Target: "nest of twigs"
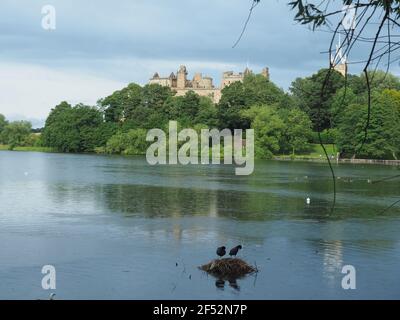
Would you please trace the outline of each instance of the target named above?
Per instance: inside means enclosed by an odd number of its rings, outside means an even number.
[[[225,258],[221,259],[216,259],[206,264],[199,267],[202,270],[210,274],[219,278],[239,278],[257,272],[257,268],[250,265],[246,262],[241,259],[237,258]]]

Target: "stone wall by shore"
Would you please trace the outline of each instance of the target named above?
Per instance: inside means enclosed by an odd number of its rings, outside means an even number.
[[[400,165],[400,160],[387,160],[369,159],[339,159],[339,163],[345,163],[364,164],[372,164],[391,165]]]
[[[341,163],[362,164],[372,164],[387,165],[400,166],[400,160],[390,160],[368,159],[337,159],[335,158],[330,160],[333,163]],[[288,156],[277,156],[273,158],[275,159],[273,160],[291,161],[302,161],[323,162],[327,162],[326,158],[325,157],[319,158],[297,157],[293,159],[292,157]]]

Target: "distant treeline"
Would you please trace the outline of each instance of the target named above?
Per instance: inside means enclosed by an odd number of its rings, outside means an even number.
[[[29,123],[23,121],[8,123],[0,114],[0,143],[12,146],[31,145],[50,147],[61,152],[96,152],[126,154],[144,154],[148,145],[145,139],[148,128],[160,128],[166,130],[170,120],[176,120],[182,128],[193,128],[197,130],[204,128],[255,129],[255,157],[267,159],[277,154],[295,155],[308,152],[311,143],[318,143],[317,131],[321,131],[323,142],[335,144],[342,156],[379,159],[397,159],[400,155],[400,80],[393,75],[378,71],[371,75],[371,116],[366,141],[364,132],[368,111],[368,91],[364,75],[347,75],[347,81],[340,73],[333,71],[322,95],[321,90],[326,77],[327,69],[321,69],[310,77],[298,78],[292,82],[289,92],[285,92],[272,82],[259,75],[248,74],[242,82],[233,83],[222,90],[222,99],[215,105],[209,97],[201,97],[190,90],[185,96],[175,96],[175,92],[169,88],[153,84],[142,86],[133,83],[109,96],[99,100],[96,106],[78,105],[72,106],[66,102],[62,102],[51,110],[41,134],[34,134]]]
[[[41,144],[40,138],[39,134],[35,133],[30,122],[26,121],[19,121],[9,122],[5,119],[4,115],[0,114],[0,144],[5,144],[11,149],[20,146],[40,146]]]

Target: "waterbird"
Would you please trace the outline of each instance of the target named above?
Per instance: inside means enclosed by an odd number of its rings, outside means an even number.
[[[49,299],[47,300],[54,300],[54,297],[57,295],[55,293],[51,293],[49,296]],[[43,300],[41,299],[35,299],[38,300]]]
[[[218,247],[216,252],[218,256],[222,257],[223,256],[226,254],[226,247],[224,246],[220,246],[222,247]]]
[[[306,203],[309,204],[310,204],[311,201],[309,197],[306,198]]]
[[[229,255],[232,256],[236,256],[239,250],[243,248],[241,247],[243,246],[239,245],[235,247],[230,250]]]

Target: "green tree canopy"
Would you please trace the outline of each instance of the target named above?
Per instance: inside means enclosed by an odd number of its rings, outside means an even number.
[[[251,106],[259,104],[281,104],[288,99],[283,90],[279,88],[272,82],[261,75],[250,74],[245,76],[243,82],[235,82],[226,87],[222,91],[222,96],[220,101],[218,104],[218,110],[219,124],[220,128],[239,129],[245,129],[250,127],[250,123],[248,118],[244,117],[242,111],[250,108]]]
[[[166,120],[175,120],[184,126],[192,126],[199,123],[207,125],[211,127],[217,127],[217,113],[216,106],[209,97],[200,96],[193,91],[189,91],[183,96],[176,96],[168,98],[164,106],[165,114],[166,112]]]
[[[112,153],[132,155],[136,155],[145,154],[147,148],[149,144],[146,139],[147,130],[143,129],[132,129],[127,132],[119,132],[112,136],[108,141],[106,146],[106,150],[108,153]]]
[[[400,79],[394,75],[390,73],[380,70],[376,70],[375,72],[371,71],[368,72],[368,75],[370,83],[370,87],[372,91],[382,91],[385,89],[391,89],[400,90]],[[357,95],[366,97],[367,92],[368,88],[366,78],[364,73],[361,73],[359,76],[355,75],[348,75],[348,82],[347,86]]]
[[[8,124],[7,123],[1,133],[1,141],[6,144],[12,149],[17,146],[24,146],[26,143],[30,135],[32,126],[30,122],[26,121],[15,121]]]
[[[364,128],[367,115],[367,104],[350,104],[340,118],[338,126],[338,130],[337,143],[339,148],[344,155],[350,157],[357,155],[362,158],[389,159],[399,159],[400,145],[400,92],[396,90],[391,90],[387,89],[382,92],[374,92],[373,94],[370,124],[366,141],[362,149],[360,149],[364,136]]]
[[[241,111],[243,117],[247,119],[251,124],[251,128],[254,129],[255,139],[255,156],[260,159],[267,159],[272,158],[273,154],[279,151],[282,138],[285,131],[285,122],[282,120],[276,107],[265,105],[256,105],[245,110]]]
[[[142,87],[136,84],[130,84],[125,88],[115,92],[111,95],[99,101],[99,103],[104,111],[106,122],[123,122],[124,130],[129,130],[133,128],[152,128],[166,122],[166,111],[163,107],[166,101],[174,95],[170,88],[156,84],[149,84]]]
[[[99,104],[104,110],[105,120],[108,122],[118,122],[125,118],[131,118],[133,113],[136,108],[140,105],[141,101],[142,88],[138,84],[131,83],[126,87],[122,89],[115,92],[109,96],[103,99],[99,100]]]
[[[55,148],[63,152],[89,152],[93,151],[95,147],[105,145],[108,135],[112,134],[107,126],[103,123],[103,114],[96,108],[80,104],[73,107],[66,102],[62,102],[51,110],[50,114],[46,121],[42,138],[44,145]]]
[[[329,77],[327,77],[328,69],[322,69],[310,77],[302,78],[297,78],[291,85],[290,90],[300,109],[306,112],[312,121],[314,130],[323,130],[331,127],[332,115],[331,105],[333,97],[339,89],[343,87],[345,83],[345,78],[338,72],[332,69]]]
[[[0,114],[0,136],[2,132],[8,123],[8,122],[3,114]],[[1,143],[1,139],[0,141]]]
[[[293,109],[281,111],[281,117],[285,124],[285,129],[283,135],[283,141],[281,144],[281,151],[284,152],[290,151],[293,156],[295,155],[296,151],[304,151],[308,149],[310,140],[312,135],[312,125],[311,121],[306,113],[302,111],[298,108],[291,108]]]

